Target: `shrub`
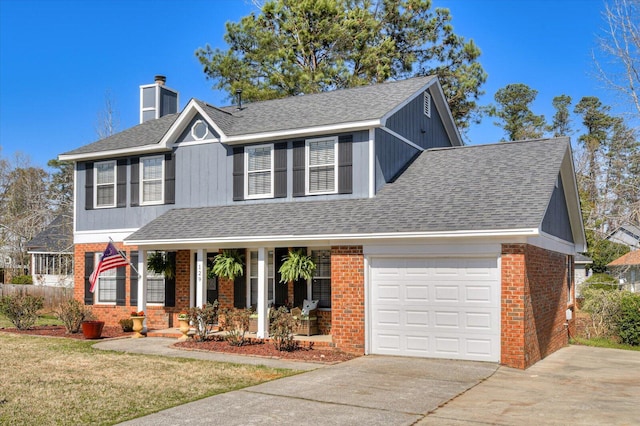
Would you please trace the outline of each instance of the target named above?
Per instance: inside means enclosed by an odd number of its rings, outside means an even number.
[[[605,337],[615,335],[620,313],[620,302],[623,292],[617,291],[606,290],[598,288],[587,287],[583,292],[584,302],[582,310],[590,314],[591,319],[591,323],[587,329],[587,337],[590,338],[592,333],[597,337]]]
[[[245,342],[245,336],[249,329],[251,310],[249,309],[228,309],[224,311],[225,319],[225,329],[227,332],[224,339],[232,346],[242,346]]]
[[[30,328],[35,324],[38,318],[38,314],[37,311],[43,308],[43,298],[21,293],[14,295],[3,296],[0,300],[0,312],[8,318],[18,329],[22,330]]]
[[[33,279],[31,275],[15,275],[17,276],[13,276],[11,280],[11,284],[33,284]]]
[[[605,273],[596,273],[584,281],[582,285],[585,290],[588,288],[596,289],[611,290],[615,290],[619,289],[618,283],[617,279]]]
[[[119,320],[119,325],[120,325],[123,332],[129,332],[133,331],[133,320],[130,318],[124,318]]]
[[[78,333],[79,330],[83,321],[93,319],[93,314],[90,307],[85,306],[79,301],[75,299],[68,299],[57,306],[54,310],[56,316],[63,324],[66,330],[66,333]]]
[[[218,317],[218,308],[219,304],[217,300],[212,303],[206,303],[202,308],[196,307],[190,308],[187,313],[189,321],[194,326],[196,335],[201,341],[208,340],[215,324],[217,323]]]
[[[299,321],[291,315],[285,307],[281,307],[276,310],[271,311],[269,332],[276,348],[280,351],[291,351],[297,349],[297,343],[294,339],[294,330],[299,326]]]
[[[620,300],[620,313],[617,325],[617,331],[622,343],[635,346],[640,345],[640,295],[624,291]]]

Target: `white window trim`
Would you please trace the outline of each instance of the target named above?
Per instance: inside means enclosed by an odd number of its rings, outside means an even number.
[[[331,259],[331,247],[330,246],[326,247],[307,247],[307,255],[311,256],[313,251],[317,251],[324,250],[328,251]],[[313,300],[313,291],[312,286],[314,277],[312,276],[307,282],[307,300]],[[328,308],[316,308],[320,311],[331,311],[332,307]],[[331,288],[333,285],[333,280],[331,280],[331,273],[329,277]],[[325,279],[322,276],[321,279]]]
[[[191,134],[192,138],[196,141],[201,141],[206,140],[210,133],[209,131],[209,127],[206,122],[202,120],[198,120],[196,121],[195,121],[191,128]],[[200,124],[204,124],[205,128],[205,133],[203,137],[198,137],[195,131],[196,127]]]
[[[328,137],[309,139],[305,140],[305,195],[317,195],[336,194],[338,191],[338,136]],[[329,140],[333,142],[334,146],[334,188],[332,191],[318,192],[310,192],[309,186],[310,168],[310,150],[309,146],[313,143],[323,141],[329,141]],[[322,166],[313,166],[317,168]]]
[[[255,199],[274,198],[274,144],[262,144],[260,145],[254,145],[245,147],[244,152],[244,191],[245,199]],[[261,148],[270,148],[270,192],[266,194],[249,195],[249,169],[248,171],[249,163],[249,150],[258,149]],[[251,173],[263,172],[267,170],[259,170],[257,171],[252,171]]]
[[[98,276],[96,285],[94,293],[94,304],[97,305],[116,306],[116,300],[112,301],[102,301],[99,299],[101,280],[101,276]],[[97,266],[103,253],[101,252],[96,252],[94,256],[94,271]],[[106,272],[113,271],[112,274],[117,274],[117,267]],[[117,297],[117,276],[116,278],[116,299]]]
[[[159,205],[164,204],[165,191],[165,187],[164,183],[165,179],[165,160],[164,156],[151,156],[147,157],[140,157],[139,178],[140,185],[139,183],[140,204],[141,206],[154,205]],[[144,201],[144,166],[145,168],[144,161],[147,160],[151,160],[154,159],[161,159],[161,178],[159,178],[161,187],[161,199],[156,201]]]
[[[109,161],[98,162],[94,164],[94,173],[93,198],[93,204],[95,209],[112,208],[116,207],[117,203],[117,178],[118,180],[117,171],[117,163],[114,159]],[[114,171],[114,177],[113,184],[114,191],[113,204],[109,205],[98,205],[98,166],[104,164],[112,164]],[[106,184],[99,185],[106,187]]]

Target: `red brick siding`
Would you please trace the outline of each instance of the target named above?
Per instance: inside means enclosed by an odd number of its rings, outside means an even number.
[[[331,250],[331,283],[332,303],[331,334],[334,345],[338,348],[350,353],[364,354],[365,342],[365,309],[364,286],[364,260],[362,246],[334,246]]]
[[[501,269],[501,363],[507,366],[524,369],[569,343],[565,313],[567,306],[566,264],[568,256],[526,244],[504,244],[502,248]],[[576,327],[571,320],[568,327]]]
[[[176,320],[175,316],[182,310],[187,309],[189,305],[189,251],[177,251],[176,264],[176,307],[152,306],[147,306],[146,314],[147,318],[146,323],[148,329],[159,329],[172,327]],[[126,297],[124,306],[106,305],[92,305],[91,309],[96,318],[103,321],[109,326],[118,326],[120,319],[129,317],[132,311],[137,310],[137,306],[131,306],[130,297],[130,268],[127,266],[125,287]],[[104,243],[76,244],[74,248],[74,298],[82,302],[84,301],[84,285],[85,261],[84,257],[86,252],[100,252],[104,251],[106,244]],[[121,243],[113,243],[117,248],[125,252],[128,257],[133,251],[137,251],[137,247],[131,246],[124,247]]]

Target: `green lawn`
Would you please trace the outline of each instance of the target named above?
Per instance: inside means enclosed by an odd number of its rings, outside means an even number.
[[[49,325],[62,325],[62,322],[56,318],[53,314],[46,314],[39,316],[37,323],[36,321],[36,326]],[[15,327],[4,315],[0,314],[0,328],[13,328]]]
[[[640,346],[633,346],[625,344],[618,343],[606,338],[595,338],[587,339],[585,338],[578,337],[570,339],[572,344],[589,346],[596,347],[608,348],[628,350],[636,351],[640,351]]]
[[[91,347],[94,342],[62,338],[52,338],[0,333],[0,425],[42,424],[71,425],[111,425],[209,396],[227,392],[294,374],[294,371],[246,365],[240,365],[207,361],[132,354],[98,350]]]

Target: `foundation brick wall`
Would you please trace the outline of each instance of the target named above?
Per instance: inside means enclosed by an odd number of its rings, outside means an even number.
[[[334,346],[346,352],[364,354],[365,346],[365,308],[364,285],[364,259],[362,246],[333,246],[331,250],[331,292],[332,296],[331,327],[331,332]]]
[[[575,328],[575,320],[569,321],[567,331],[565,310],[569,307],[567,300],[567,255],[524,244],[504,244],[502,248],[501,269],[501,363],[507,366],[524,369],[557,350],[568,344],[568,331]]]

